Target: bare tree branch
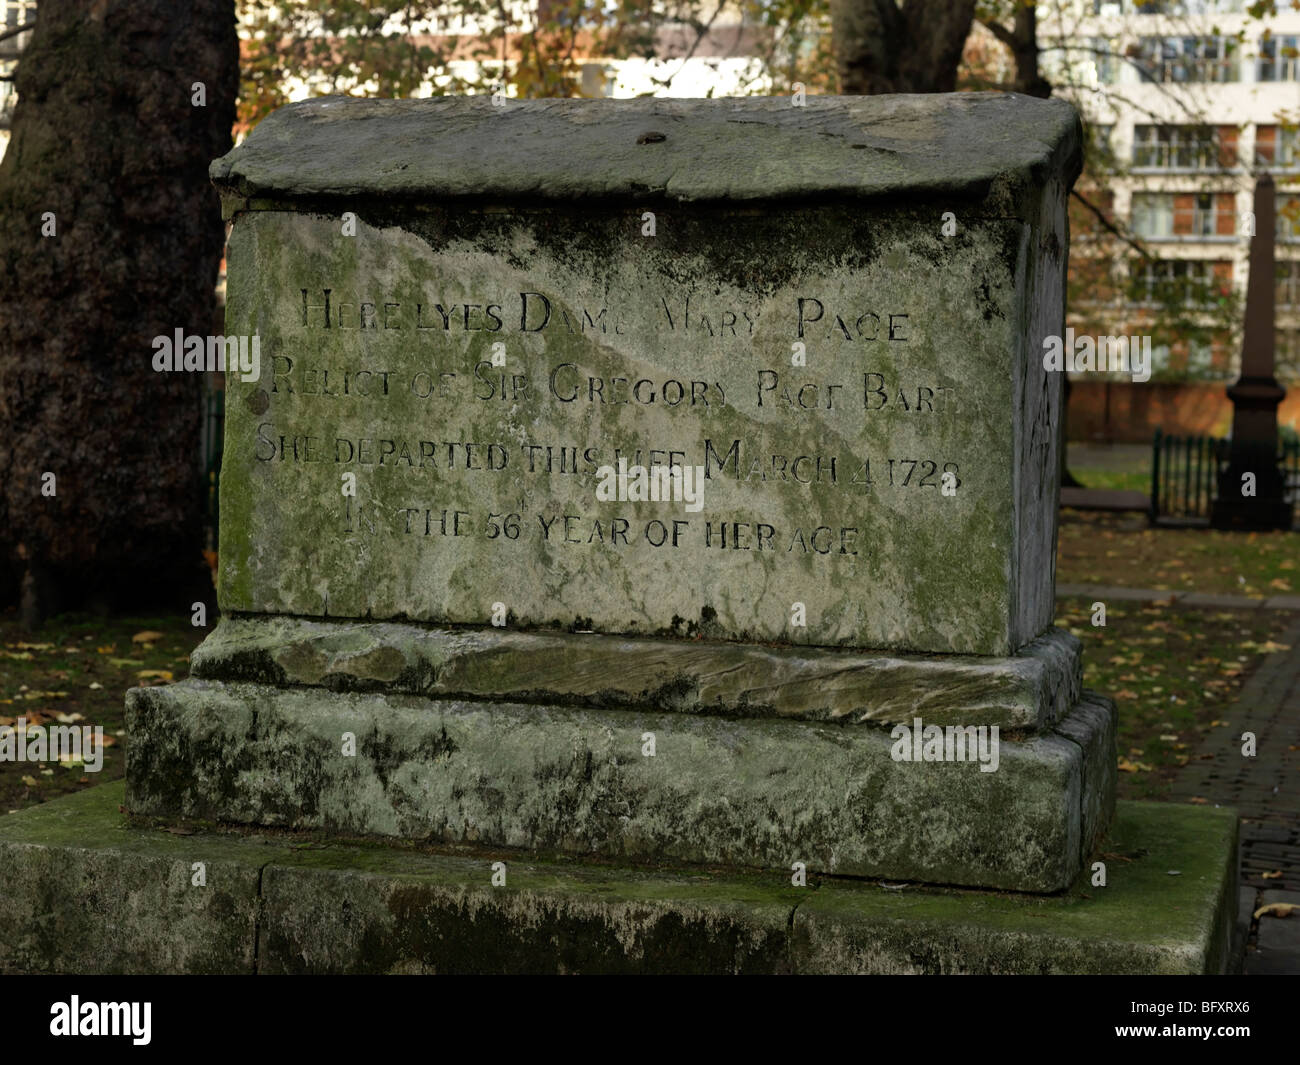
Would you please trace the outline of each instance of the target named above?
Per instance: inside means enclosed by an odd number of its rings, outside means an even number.
[[[21,34],[34,28],[36,24],[35,22],[28,22],[16,28],[10,29],[0,33],[0,42],[10,38]]]
[[[1071,190],[1071,195],[1076,199],[1095,216],[1104,228],[1133,248],[1147,261],[1152,262],[1157,260],[1143,246],[1115,225],[1105,214],[1101,209],[1090,201],[1075,188]]]

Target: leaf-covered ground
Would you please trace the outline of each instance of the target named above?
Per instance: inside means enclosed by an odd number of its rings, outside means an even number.
[[[1091,625],[1092,600],[1062,598],[1057,604],[1057,624],[1074,632],[1085,642],[1085,685],[1115,697],[1120,709],[1120,796],[1147,799],[1162,796],[1178,767],[1192,757],[1203,734],[1214,726],[1263,655],[1281,648],[1278,640],[1293,615],[1276,611],[1204,611],[1149,604],[1108,603],[1105,628]],[[123,776],[125,747],[124,694],[132,686],[173,682],[188,675],[188,654],[206,633],[190,626],[188,617],[104,619],[81,617],[57,618],[34,635],[23,633],[10,613],[0,620],[0,725],[18,722],[102,726],[109,743],[101,772],[89,775],[81,766],[0,762],[0,814]]]
[[[1144,515],[1077,511],[1063,509],[1059,529],[1057,581],[1061,584],[1088,584],[1264,597],[1300,593],[1300,532],[1232,533],[1206,529],[1150,528]]]
[[[124,774],[125,750],[124,694],[129,687],[166,683],[189,676],[188,655],[208,631],[191,626],[189,615],[167,618],[99,618],[84,616],[56,617],[35,633],[23,632],[11,611],[0,617],[0,725],[48,725],[103,726],[106,746],[101,771],[89,774],[80,764],[0,761],[0,816],[75,790],[121,778]]]
[[[1158,604],[1106,603],[1105,627],[1092,626],[1092,599],[1059,598],[1056,624],[1073,632],[1084,642],[1084,685],[1113,697],[1119,706],[1119,797],[1124,798],[1161,798],[1177,770],[1194,756],[1203,736],[1211,729],[1228,726],[1223,718],[1245,681],[1266,654],[1289,648],[1277,641],[1293,621],[1294,614],[1273,610],[1209,611]]]

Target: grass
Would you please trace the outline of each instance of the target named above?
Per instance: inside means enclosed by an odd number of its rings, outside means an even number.
[[[16,725],[21,717],[29,725],[102,726],[106,745],[102,769],[88,774],[81,764],[0,761],[0,816],[75,791],[124,776],[126,743],[124,698],[127,688],[183,679],[188,673],[188,655],[209,630],[191,627],[188,615],[168,617],[99,618],[77,615],[54,618],[35,634],[23,632],[12,613],[0,616],[0,725]]]
[[[1178,769],[1195,756],[1201,740],[1211,729],[1226,727],[1227,710],[1249,676],[1267,654],[1289,648],[1278,641],[1295,619],[1291,613],[1271,610],[1217,611],[1172,608],[1167,604],[1107,603],[1105,626],[1093,626],[1091,597],[1058,599],[1056,625],[1068,629],[1084,642],[1084,685],[1113,697],[1119,708],[1119,797],[1135,799],[1162,799]]]
[[[1071,468],[1070,472],[1085,486],[1090,489],[1135,491],[1149,496],[1151,491],[1151,475],[1149,469],[1124,470],[1092,468]]]
[[[1109,447],[1073,442],[1067,447],[1067,468],[1080,483],[1089,489],[1134,491],[1150,495],[1152,448],[1127,445]]]
[[[1144,515],[1089,512],[1064,510],[1059,527],[1057,581],[1061,584],[1091,584],[1264,597],[1300,593],[1300,532],[1240,533],[1204,529],[1150,528]]]

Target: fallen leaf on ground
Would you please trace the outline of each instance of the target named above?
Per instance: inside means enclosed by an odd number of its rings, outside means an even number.
[[[1297,908],[1297,904],[1285,903],[1271,903],[1259,908],[1253,915],[1254,920],[1264,915],[1279,917],[1288,917]]]
[[[173,681],[173,672],[164,670],[142,670],[137,672],[136,676],[140,679],[158,678],[167,681]]]
[[[1275,871],[1261,873],[1261,877],[1264,879],[1277,879],[1283,877],[1283,872],[1280,870],[1273,870]]]
[[[164,637],[164,633],[152,630],[147,630],[132,635],[132,644],[141,644],[154,643],[160,640]]]

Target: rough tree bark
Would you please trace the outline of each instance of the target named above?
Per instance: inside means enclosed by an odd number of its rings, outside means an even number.
[[[832,35],[842,94],[919,93],[955,91],[958,64],[974,18],[975,0],[896,0],[831,0]]]
[[[206,337],[214,319],[214,288],[224,240],[218,200],[207,178],[208,163],[230,147],[238,74],[238,49],[233,0],[42,0],[30,44],[18,64],[12,138],[0,168],[0,601],[20,593],[28,624],[56,610],[166,602],[189,609],[183,596],[202,574],[198,461],[200,381],[196,373],[154,373],[152,338],[181,330]],[[202,84],[207,106],[195,106],[196,82]]]
[[[1033,0],[1018,0],[1011,29],[994,20],[980,21],[1011,53],[1016,69],[1015,80],[1011,87],[1013,91],[1042,98],[1049,98],[1052,93],[1052,84],[1041,75],[1039,68],[1039,46],[1037,41],[1036,6]]]

